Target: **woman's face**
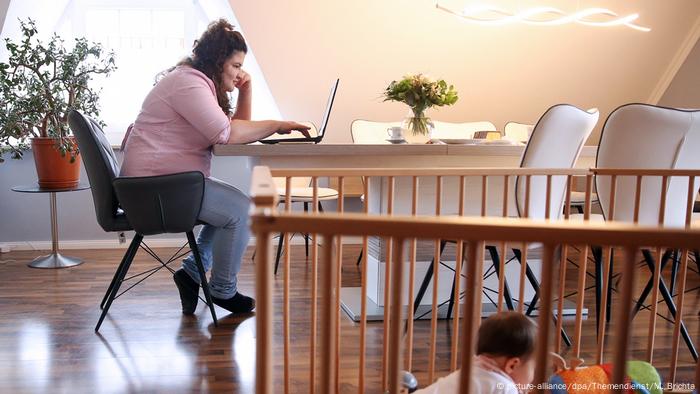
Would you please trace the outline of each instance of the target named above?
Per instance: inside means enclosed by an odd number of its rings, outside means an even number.
[[[223,70],[221,78],[221,82],[225,90],[229,92],[233,91],[238,81],[239,77],[241,73],[241,69],[245,56],[245,52],[237,51],[232,54],[223,64]]]

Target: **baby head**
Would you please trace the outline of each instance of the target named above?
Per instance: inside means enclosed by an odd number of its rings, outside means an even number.
[[[482,322],[478,332],[477,355],[487,357],[494,361],[504,372],[512,378],[515,383],[522,386],[532,383],[534,378],[535,360],[534,356],[537,327],[533,321],[522,313],[514,312],[503,312],[492,315]]]

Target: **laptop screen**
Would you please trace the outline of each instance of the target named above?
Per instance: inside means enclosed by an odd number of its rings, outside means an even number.
[[[335,96],[339,83],[339,77],[332,86],[328,99],[324,115],[322,120],[320,124],[321,128],[319,130],[319,137],[323,137],[329,121],[330,114],[333,104]]]
[[[281,136],[274,134],[263,139],[259,140],[259,142],[269,144],[289,142],[308,142],[319,143],[323,137],[328,124],[330,115],[339,83],[339,79],[335,80],[332,86],[323,117],[320,124],[320,128],[317,135],[313,135],[309,138],[302,135],[297,131],[293,131],[292,133]]]

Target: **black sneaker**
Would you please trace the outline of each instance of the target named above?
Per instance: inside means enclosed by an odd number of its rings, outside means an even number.
[[[252,298],[244,295],[239,292],[237,292],[234,296],[228,299],[223,299],[212,296],[212,300],[214,304],[219,306],[233,313],[248,313],[252,311],[255,307],[255,300]]]
[[[182,268],[174,272],[173,279],[179,291],[182,308],[182,313],[186,315],[190,315],[194,314],[198,301],[199,284],[191,278],[189,274]]]

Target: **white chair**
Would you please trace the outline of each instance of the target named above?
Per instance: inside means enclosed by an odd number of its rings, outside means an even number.
[[[560,104],[552,107],[545,112],[535,126],[523,153],[520,167],[527,168],[573,168],[587,139],[598,121],[599,113],[596,109],[585,111],[573,106],[565,104]],[[529,213],[529,218],[540,219],[545,219],[544,204],[546,196],[546,177],[532,177]],[[553,220],[561,217],[565,200],[566,180],[563,176],[552,178],[551,210],[548,216]],[[525,179],[519,177],[516,182],[515,195],[518,215],[522,215],[524,208]]]
[[[528,140],[534,128],[534,125],[527,124],[510,121],[504,125],[504,139],[519,142],[527,143]],[[577,209],[579,213],[583,213],[585,204],[585,193],[576,191],[572,191],[570,197],[570,206]],[[597,197],[594,192],[590,200],[593,202],[597,202]],[[592,109],[587,112],[594,112],[598,109]]]
[[[386,130],[391,127],[401,126],[402,121],[390,122],[382,122],[363,120],[353,120],[351,127],[351,135],[353,143],[358,144],[391,144],[387,140],[389,137]]]
[[[493,123],[486,121],[482,121],[458,123],[439,121],[433,120],[434,128],[431,138],[436,139],[442,138],[451,139],[468,139],[473,138],[474,133],[478,131],[498,131]]]
[[[700,145],[700,110],[683,110],[643,104],[627,104],[616,109],[609,116],[601,133],[596,162],[597,168],[613,168],[696,169],[700,168],[700,155],[697,150]],[[618,177],[617,181],[614,218],[609,215],[611,180],[609,176],[596,176],[595,183],[603,215],[606,220],[629,222],[634,222],[636,183],[636,177]],[[666,190],[664,221],[663,225],[669,227],[685,227],[685,221],[688,180],[684,177],[674,177],[669,180]],[[658,177],[645,177],[642,184],[639,217],[639,224],[657,225],[659,220],[662,180]],[[671,314],[675,316],[676,310],[672,297],[662,278],[659,285],[659,290]],[[650,279],[636,304],[635,313],[640,309],[653,286]],[[649,250],[643,251],[647,266],[653,271],[656,263]],[[686,329],[682,325],[682,335],[693,355],[697,355]],[[670,257],[667,253],[660,263],[662,269]],[[694,187],[700,186],[697,178]]]
[[[549,108],[542,116],[535,126],[521,158],[520,168],[573,168],[586,140],[598,121],[599,115],[597,110],[589,112],[567,104],[560,104]],[[538,177],[532,176],[531,180],[529,217],[535,219],[545,219],[546,180],[544,176]],[[550,218],[555,220],[561,216],[566,193],[566,179],[556,179],[561,177],[552,178]],[[525,178],[518,177],[509,200],[516,208],[508,210],[520,217],[524,213],[525,187]],[[527,276],[536,293],[528,308],[528,314],[532,311],[538,298],[538,284],[534,273],[527,267]],[[431,264],[420,288],[414,305],[419,305],[433,273]],[[495,246],[487,245],[497,275],[499,275],[500,257]],[[504,294],[505,303],[508,309],[514,309],[510,289],[506,283]],[[520,250],[514,249],[515,255],[522,265]],[[447,310],[451,311],[452,299]]]
[[[309,206],[313,201],[313,188],[311,185],[312,177],[295,177],[290,180],[292,182],[290,195],[291,203],[303,203],[304,211],[308,211],[314,208]],[[331,188],[319,187],[317,193],[318,207],[319,211],[323,211],[321,203],[323,201],[338,200],[338,191]],[[279,203],[284,204],[286,196],[286,179],[277,177],[272,179],[277,187],[277,191],[279,198]],[[277,273],[284,242],[284,234],[280,234],[277,248],[275,268],[274,273]],[[301,122],[310,127],[309,133],[313,136],[318,134],[316,126],[310,122]],[[304,234],[306,256],[308,257],[309,238],[309,234]]]
[[[527,124],[510,121],[505,124],[504,129],[504,138],[513,141],[526,143],[531,135],[534,128],[534,125]]]

